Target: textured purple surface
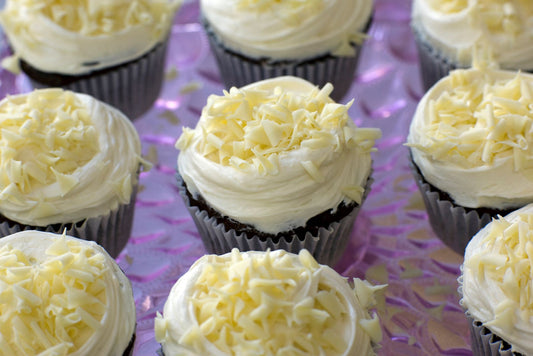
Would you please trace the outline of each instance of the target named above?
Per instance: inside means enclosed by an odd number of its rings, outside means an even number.
[[[385,335],[379,355],[470,355],[468,325],[460,306],[456,280],[462,259],[439,241],[429,227],[422,201],[408,167],[407,149],[403,147],[411,118],[422,93],[415,45],[409,28],[410,0],[376,0],[374,22],[363,51],[359,68],[351,89],[343,101],[356,98],[350,113],[356,124],[365,127],[381,127],[384,138],[378,141],[379,152],[374,155],[374,183],[370,194],[357,219],[349,246],[336,269],[345,276],[365,278],[374,283],[388,283],[385,308],[380,313]],[[202,29],[198,22],[198,7],[196,1],[189,1],[180,10],[174,26],[167,61],[167,76],[163,91],[153,109],[134,122],[143,142],[143,154],[155,164],[151,171],[142,173],[132,236],[126,248],[117,260],[132,281],[137,308],[137,337],[134,356],[155,355],[158,345],[154,339],[153,320],[157,311],[161,311],[171,286],[205,251],[193,223],[176,191],[174,176],[177,154],[174,143],[181,132],[181,125],[194,126],[209,94],[223,91],[219,75]],[[2,70],[0,74],[0,96],[29,90],[28,81],[23,75],[16,77]]]

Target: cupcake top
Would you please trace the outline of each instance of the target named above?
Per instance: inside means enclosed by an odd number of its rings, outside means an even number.
[[[304,225],[308,219],[326,210],[335,208],[342,202],[360,202],[371,168],[370,153],[373,149],[374,141],[382,133],[377,129],[356,127],[347,112],[352,102],[345,105],[335,103],[328,97],[333,88],[329,83],[321,90],[305,80],[293,77],[278,77],[249,85],[239,89],[233,88],[222,96],[211,95],[195,129],[185,128],[175,147],[181,150],[178,159],[178,169],[192,195],[200,195],[210,206],[229,217],[267,233],[276,233]]]
[[[454,71],[433,86],[424,96],[418,106],[410,127],[408,141],[414,161],[427,181],[444,192],[448,193],[457,204],[472,208],[484,207],[500,209],[505,209],[522,206],[533,201],[533,114],[530,109],[533,104],[533,75],[516,72],[474,69]]]
[[[204,17],[224,45],[235,51],[256,58],[264,57],[274,59],[294,59],[311,58],[329,53],[341,56],[354,56],[355,54],[350,42],[362,43],[362,33],[370,18],[373,4],[373,0],[352,0],[348,1],[336,0],[286,0],[282,1],[270,0],[261,1],[255,0],[201,0],[201,10]]]
[[[74,356],[91,355],[121,356],[129,344],[135,331],[135,306],[130,282],[111,257],[96,243],[78,239],[68,236],[35,231],[24,231],[0,239],[0,281],[2,302],[1,307],[2,322],[0,326],[0,348],[5,355],[70,355]]]
[[[464,263],[462,267],[461,290],[463,297],[461,303],[471,317],[480,322],[512,346],[513,351],[526,355],[533,354],[533,284],[533,205],[530,204],[506,216],[494,220],[473,237],[466,249]]]
[[[45,89],[19,95],[9,96],[0,101],[0,214],[16,222],[34,226],[44,226],[57,223],[68,223],[106,214],[120,205],[128,203],[132,194],[132,187],[137,184],[137,173],[141,162],[139,137],[131,122],[119,111],[87,95],[78,94],[60,89]]]
[[[373,355],[372,343],[381,340],[381,331],[377,315],[370,316],[368,309],[374,302],[373,292],[383,286],[374,287],[358,279],[354,280],[355,288],[350,287],[346,280],[328,266],[318,264],[306,249],[297,255],[281,250],[263,252],[255,251],[240,253],[236,248],[224,255],[205,255],[193,264],[189,271],[182,276],[172,288],[164,308],[164,316],[158,315],[155,321],[156,338],[166,355],[305,355]]]
[[[112,0],[100,1],[78,0],[7,0],[5,7],[0,14],[0,20],[16,56],[21,58],[35,68],[45,72],[78,75],[126,62],[147,52],[167,35],[175,12],[182,0]]]
[[[533,2],[529,0],[503,1],[499,0],[414,0],[412,19],[412,24],[427,37],[426,41],[439,50],[447,57],[462,66],[469,67],[472,62],[473,54],[478,51],[482,57],[488,55],[503,68],[533,70]]]

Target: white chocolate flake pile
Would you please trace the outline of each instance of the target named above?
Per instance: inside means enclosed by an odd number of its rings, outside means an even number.
[[[516,220],[510,221],[503,217],[493,220],[487,234],[481,242],[484,248],[465,261],[465,267],[476,273],[480,284],[488,280],[495,284],[504,296],[499,304],[494,306],[494,319],[484,323],[488,326],[496,326],[503,330],[511,330],[517,321],[517,316],[524,320],[530,320],[533,314],[533,213],[521,213]]]
[[[105,1],[83,0],[19,0],[28,11],[39,12],[61,27],[67,30],[89,36],[96,36],[115,33],[127,28],[143,24],[150,24],[157,25],[166,23],[169,16],[173,16],[173,12],[169,10],[169,0],[109,0]]]
[[[441,93],[439,97],[428,102],[428,123],[424,129],[425,141],[409,145],[429,154],[435,159],[451,161],[464,167],[479,166],[492,163],[496,158],[512,156],[514,160],[514,169],[519,170],[532,167],[533,146],[529,144],[533,141],[533,90],[531,81],[518,72],[512,80],[495,80],[489,74],[482,71],[466,71],[458,70],[451,73],[449,88]]]
[[[211,161],[245,171],[257,170],[260,174],[278,174],[278,160],[283,153],[300,148],[316,149],[333,146],[338,153],[356,146],[367,152],[373,151],[374,141],[381,136],[380,130],[372,128],[357,128],[353,125],[346,125],[350,118],[347,112],[352,102],[345,105],[335,103],[328,97],[334,87],[328,84],[320,90],[316,87],[308,96],[285,90],[279,87],[272,91],[231,89],[222,96],[211,95],[202,114],[203,119],[194,131],[186,127],[175,146],[182,151],[188,149],[196,136],[201,136],[195,148]],[[302,165],[312,178],[319,182],[323,180],[318,168],[321,162],[304,161]]]
[[[74,93],[57,89],[47,89],[32,92],[25,96],[8,97],[0,109],[0,166],[2,174],[0,174],[0,199],[6,199],[15,202],[24,200],[20,197],[38,188],[57,182],[63,196],[78,182],[73,174],[76,169],[92,159],[99,151],[98,134],[84,106],[76,97]]]
[[[378,317],[368,315],[366,310],[375,304],[374,292],[384,286],[374,286],[355,278],[355,289],[347,288],[355,295],[349,296],[341,294],[335,278],[325,277],[323,267],[317,263],[307,250],[303,250],[296,256],[283,251],[257,253],[251,259],[234,248],[229,256],[203,256],[209,259],[194,282],[191,296],[182,302],[191,304],[186,308],[194,314],[195,321],[186,327],[187,331],[179,338],[179,344],[200,354],[206,354],[205,341],[213,345],[225,355],[344,355],[355,347],[368,350],[367,345],[352,345],[355,322],[367,337],[358,340],[380,342],[381,330]],[[164,343],[167,324],[159,315],[156,319],[156,337]],[[357,320],[349,300],[355,300],[366,313]]]
[[[89,246],[69,241],[62,237],[58,237],[56,242],[49,246],[43,254],[48,258],[41,263],[21,250],[13,248],[8,243],[0,249],[0,355],[10,356],[19,355],[36,355],[42,353],[60,355],[71,354],[77,350],[100,328],[100,324],[108,308],[107,303],[104,276],[107,270],[105,263],[105,256]]]

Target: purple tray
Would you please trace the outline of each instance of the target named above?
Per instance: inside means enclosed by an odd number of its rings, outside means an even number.
[[[356,100],[349,112],[358,126],[382,128],[383,137],[377,144],[379,151],[374,154],[374,182],[371,192],[358,217],[349,245],[336,270],[346,276],[364,278],[374,283],[388,283],[384,310],[380,313],[384,334],[380,355],[471,355],[468,325],[459,303],[457,279],[462,258],[441,243],[430,228],[422,200],[408,166],[408,152],[404,145],[410,121],[422,92],[416,49],[410,29],[410,0],[376,0],[374,21],[351,89],[343,101]],[[172,32],[167,61],[167,74],[162,93],[153,108],[134,122],[143,143],[143,154],[155,164],[151,171],[141,174],[133,232],[127,247],[118,258],[118,262],[132,281],[137,310],[137,335],[134,356],[155,355],[159,346],[154,338],[153,321],[157,311],[161,311],[169,291],[175,282],[205,251],[195,227],[176,190],[174,178],[177,154],[174,144],[181,132],[181,126],[194,126],[209,94],[220,94],[223,88],[202,27],[198,22],[198,1],[187,1],[178,13]],[[15,76],[0,69],[0,96],[31,90],[25,75]],[[1,54],[8,53],[3,41],[0,45]]]

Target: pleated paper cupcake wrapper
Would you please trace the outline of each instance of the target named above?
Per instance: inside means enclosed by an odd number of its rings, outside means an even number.
[[[450,201],[441,199],[438,192],[429,184],[426,181],[414,163],[410,159],[410,166],[414,176],[417,185],[421,193],[427,211],[430,224],[433,230],[440,240],[449,247],[460,255],[464,255],[465,248],[472,237],[487,224],[492,220],[492,216],[487,213],[480,214],[475,210],[469,209],[468,211],[463,207],[456,205]]]
[[[223,223],[218,223],[216,218],[209,215],[207,211],[191,205],[186,193],[186,189],[181,182],[182,178],[177,174],[179,192],[192,217],[207,251],[212,254],[222,254],[230,252],[233,248],[237,248],[241,251],[255,250],[260,251],[283,249],[289,252],[297,254],[301,249],[307,249],[319,263],[333,266],[339,261],[350,239],[355,220],[362,204],[367,196],[373,179],[369,178],[365,187],[365,192],[361,203],[357,206],[346,216],[339,221],[333,222],[326,228],[320,227],[316,236],[308,232],[302,240],[294,236],[290,241],[282,237],[277,242],[270,238],[264,239],[254,235],[249,235],[245,232],[240,232],[233,229],[227,230]]]
[[[471,337],[471,345],[473,356],[509,356],[518,355],[517,353],[513,353],[508,345],[501,340],[501,338],[496,335],[482,324],[481,322],[473,320],[470,316],[466,315],[469,322]]]
[[[136,336],[136,331],[134,331],[134,334],[133,334],[129,344],[128,345],[124,351],[123,355],[121,356],[132,356],[133,354],[135,342]]]
[[[210,46],[219,67],[222,81],[227,89],[234,86],[238,88],[260,80],[282,76],[296,76],[322,87],[329,82],[335,87],[330,97],[336,101],[340,101],[346,94],[351,87],[361,51],[361,45],[355,45],[355,57],[341,57],[326,55],[313,59],[281,61],[274,61],[266,59],[256,59],[231,51],[222,44],[204,19],[203,23],[209,40]]]
[[[426,36],[422,32],[413,25],[412,29],[418,51],[421,75],[424,91],[428,91],[437,81],[446,76],[447,76],[450,71],[459,68],[457,64],[452,62],[436,49],[426,40]]]
[[[36,230],[61,234],[66,230],[66,235],[77,237],[82,239],[96,242],[104,248],[108,252],[111,257],[116,258],[126,245],[131,234],[135,205],[136,192],[137,188],[135,188],[129,204],[123,204],[108,214],[83,220],[76,223],[56,224],[43,227],[23,225],[10,222],[4,222],[0,223],[0,236],[5,236],[25,230]]]
[[[168,37],[164,42],[159,44],[148,53],[140,58],[118,66],[110,70],[104,69],[88,75],[81,76],[72,82],[61,87],[69,90],[90,95],[122,111],[126,116],[132,120],[139,117],[151,108],[159,95],[163,83],[165,62],[168,41]],[[44,88],[50,86],[46,83],[37,81],[30,77],[30,81],[35,88]]]

